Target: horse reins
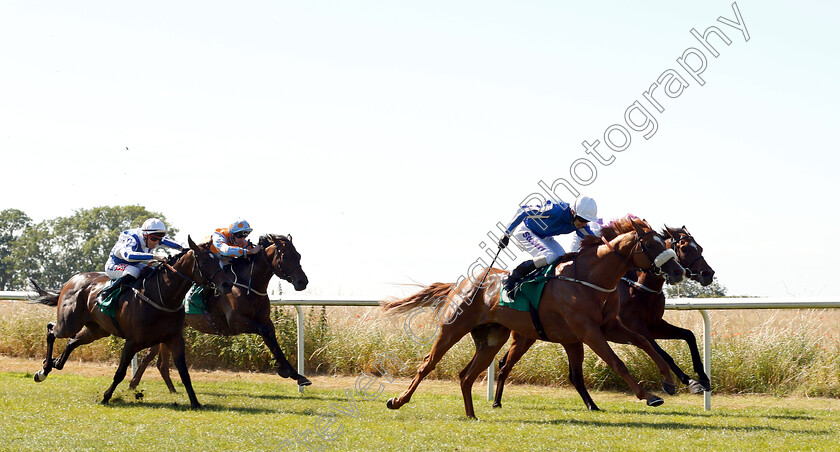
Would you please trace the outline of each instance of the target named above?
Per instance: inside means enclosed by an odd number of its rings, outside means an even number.
[[[168,308],[157,303],[140,291],[132,287],[132,289],[138,297],[157,309],[166,312],[174,313],[185,309],[182,302],[177,309]],[[215,292],[217,289],[216,285],[212,282],[212,279],[218,271],[221,271],[221,268],[213,273],[210,280],[207,280],[204,276],[196,256],[194,267],[202,278],[206,280],[209,287]],[[173,272],[195,285],[199,284],[195,280],[176,269],[167,262],[161,260],[161,264]],[[159,298],[162,303],[163,297],[161,287],[160,276],[161,272],[157,272],[156,276]],[[145,290],[145,279],[144,281],[144,292]]]

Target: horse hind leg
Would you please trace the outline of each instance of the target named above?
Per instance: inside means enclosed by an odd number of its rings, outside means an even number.
[[[416,390],[422,380],[434,369],[436,365],[449,349],[471,330],[474,324],[470,323],[470,319],[466,318],[468,314],[465,312],[456,317],[452,323],[441,325],[441,331],[433,344],[430,352],[423,360],[409,386],[400,396],[388,399],[386,406],[390,409],[398,409],[402,406],[410,401],[411,397]]]
[[[493,359],[505,343],[510,334],[510,330],[502,325],[496,324],[482,325],[472,330],[471,333],[476,347],[476,351],[473,357],[466,367],[459,373],[461,389],[465,405],[466,417],[476,419],[472,398],[471,390],[474,383],[479,374],[493,364]]]
[[[71,352],[80,346],[90,343],[102,338],[111,335],[107,331],[95,324],[88,324],[81,331],[68,341],[61,356],[54,361],[53,367],[58,370],[62,370]]]
[[[505,383],[508,376],[514,366],[537,340],[531,339],[519,335],[514,333],[512,345],[508,352],[499,362],[499,372],[497,380],[497,386],[494,399],[493,408],[502,408],[501,401]]]
[[[46,352],[46,357],[43,362],[43,368],[34,374],[34,380],[37,382],[42,382],[45,380],[52,369],[54,364],[52,356],[54,344],[56,337],[53,331],[55,325],[53,322],[49,322],[47,326],[47,332],[46,341],[47,345]]]
[[[171,393],[177,393],[170,376],[170,365],[172,353],[168,347],[161,345],[160,352],[157,363],[157,368],[161,376],[170,392]]]

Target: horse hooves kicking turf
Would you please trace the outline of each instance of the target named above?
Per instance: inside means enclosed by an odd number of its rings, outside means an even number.
[[[676,392],[676,387],[673,383],[664,382],[663,385],[663,389],[667,394],[671,395],[675,395],[677,391]]]
[[[663,399],[657,396],[651,396],[646,402],[648,406],[650,406],[654,407],[662,405],[665,401]]]

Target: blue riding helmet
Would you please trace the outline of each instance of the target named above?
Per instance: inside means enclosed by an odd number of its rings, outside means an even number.
[[[238,219],[231,224],[229,228],[229,233],[234,234],[241,232],[245,232],[249,233],[252,232],[252,229],[247,221],[243,219]]]

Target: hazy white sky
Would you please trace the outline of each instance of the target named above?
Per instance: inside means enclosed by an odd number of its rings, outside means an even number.
[[[101,205],[139,204],[162,213],[183,232],[200,237],[242,215],[260,232],[292,233],[310,280],[309,294],[381,298],[412,291],[398,284],[456,280],[483,252],[479,245],[497,221],[506,222],[541,181],[570,180],[573,163],[585,157],[598,172],[594,179],[582,162],[574,167],[587,185],[574,185],[597,200],[603,217],[610,218],[632,212],[656,225],[686,225],[705,249],[705,256],[731,294],[818,296],[840,295],[837,273],[839,248],[837,107],[839,102],[836,18],[840,13],[835,2],[736,2],[749,35],[716,19],[736,19],[731,2],[499,2],[475,1],[361,2],[82,2],[0,2],[0,144],[5,165],[0,209],[19,208],[38,221]],[[656,111],[643,93],[671,68],[689,85],[675,98],[654,94],[665,111]],[[636,101],[648,109],[658,128],[648,139],[628,126],[624,111]],[[702,86],[676,61],[691,47],[706,57]],[[615,123],[630,131],[631,145],[619,153],[606,147],[603,133]],[[715,26],[732,41],[728,46],[714,35],[708,40],[720,55],[715,58],[689,32]],[[582,142],[602,141],[598,149],[607,166],[585,152]],[[688,57],[686,63],[698,67],[699,57]]]

